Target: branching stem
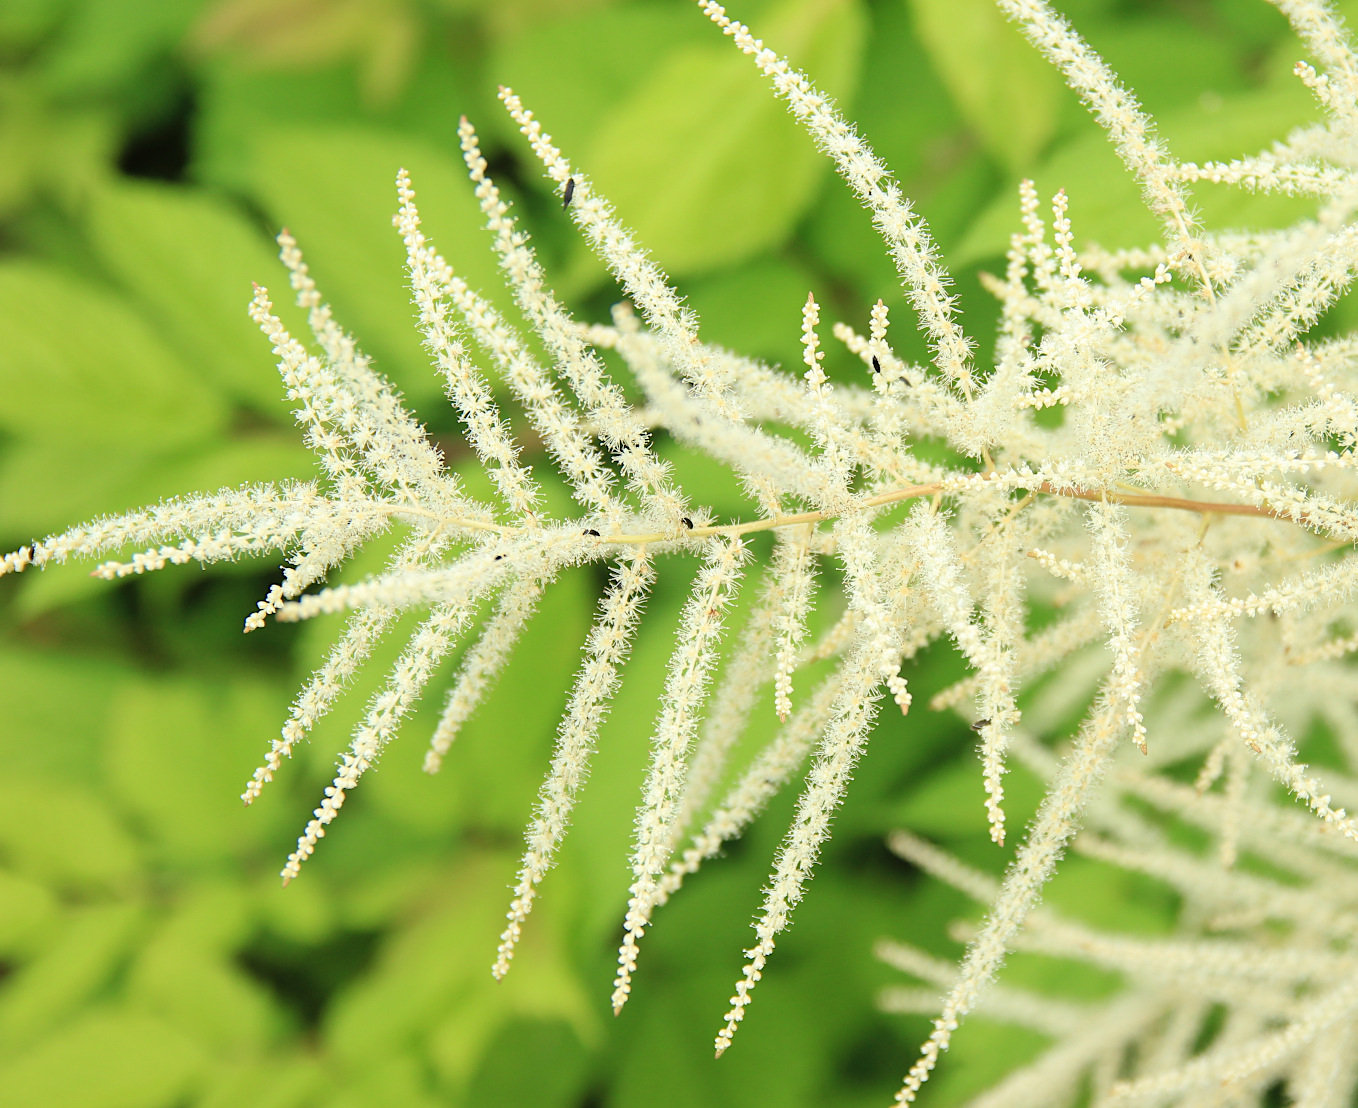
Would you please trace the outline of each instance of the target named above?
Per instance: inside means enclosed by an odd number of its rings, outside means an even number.
[[[1130,507],[1159,508],[1197,512],[1206,515],[1241,515],[1276,519],[1305,526],[1306,520],[1271,508],[1245,504],[1200,501],[1192,499],[1151,494],[1133,494],[1104,490],[1061,489],[1044,482],[1032,487],[1030,492],[1090,501],[1104,500]],[[829,510],[819,510],[766,518],[742,523],[694,527],[683,531],[682,537],[738,536],[790,526],[813,524],[834,518],[842,513]],[[938,482],[906,486],[871,496],[858,502],[858,509],[874,508],[924,497],[946,495],[950,487]],[[390,505],[390,514],[426,516],[456,528],[494,531],[506,535],[515,533],[521,528],[490,524],[481,520],[444,519],[429,511],[405,505]],[[653,532],[645,534],[606,535],[599,538],[600,545],[642,545],[670,541],[678,537],[672,532]]]

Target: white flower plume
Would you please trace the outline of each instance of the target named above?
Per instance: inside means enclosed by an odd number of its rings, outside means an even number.
[[[1047,794],[1002,881],[982,877],[906,834],[897,851],[989,905],[956,974],[900,946],[884,956],[929,987],[893,993],[896,1011],[937,1002],[934,1028],[896,1098],[911,1103],[970,1011],[1018,1020],[1058,1039],[1052,1049],[977,1104],[1059,1104],[1087,1094],[1094,1103],[1165,1103],[1227,1085],[1254,1104],[1280,1079],[1299,1104],[1349,1103],[1357,1077],[1358,980],[1351,909],[1358,795],[1358,689],[1348,657],[1358,650],[1357,339],[1312,334],[1358,270],[1358,56],[1341,22],[1321,0],[1275,0],[1316,62],[1297,66],[1324,117],[1251,157],[1199,165],[1177,159],[1119,78],[1044,0],[998,0],[1094,113],[1163,228],[1164,242],[1121,252],[1082,246],[1063,191],[1047,201],[1022,183],[1004,272],[985,281],[1002,306],[993,364],[979,362],[932,234],[868,144],[811,82],[712,0],[698,6],[754,63],[861,202],[901,276],[901,304],[865,306],[866,330],[822,320],[812,296],[802,316],[803,369],[787,373],[703,341],[700,321],[616,211],[510,88],[500,98],[579,229],[629,298],[607,323],[583,325],[563,305],[490,173],[470,121],[458,136],[491,245],[522,319],[506,319],[425,237],[413,181],[400,170],[395,195],[417,328],[493,495],[471,497],[393,389],[331,316],[290,234],[277,241],[312,344],[288,333],[262,287],[251,302],[320,477],[184,497],[76,527],[5,555],[0,575],[86,558],[105,579],[269,553],[281,572],[244,626],[344,612],[345,628],[303,689],[243,795],[251,802],[363,669],[379,637],[409,608],[422,616],[367,709],[282,874],[291,881],[463,636],[472,635],[424,763],[433,772],[502,669],[545,592],[566,568],[594,562],[611,568],[534,814],[493,972],[503,977],[564,834],[648,597],[672,555],[701,560],[672,655],[638,812],[613,1003],[622,1008],[653,913],[791,782],[801,789],[716,1049],[729,1048],[811,875],[887,694],[904,714],[914,704],[904,664],[940,639],[955,644],[972,673],[933,699],[973,724],[991,838],[1007,842],[1004,776],[1014,754],[1047,780]],[[1090,933],[1037,905],[1068,848],[1164,878],[1183,890],[1185,929],[1172,943]],[[1012,949],[1058,950],[1129,974],[1122,994],[1083,1008],[991,983]],[[1315,214],[1286,229],[1244,232],[1201,225],[1190,192],[1197,181],[1312,198]],[[1084,720],[1065,747],[1021,697],[1039,678],[1102,645],[1107,663]],[[693,502],[655,446],[666,435],[727,465],[749,495],[750,519],[721,521]],[[552,517],[514,428],[529,426],[572,493],[578,514]],[[330,588],[325,578],[374,537],[396,527],[402,539],[382,573]],[[778,533],[767,575],[743,627],[728,627],[733,598],[763,530]],[[781,727],[744,767],[727,765],[766,685]],[[1303,765],[1297,742],[1316,718],[1336,734],[1343,766]],[[888,315],[910,314],[930,349],[929,364],[912,365],[891,348]],[[1216,840],[1211,857],[1172,844],[1148,810],[1202,828]],[[833,382],[824,370],[823,330],[862,363],[859,383]],[[1295,888],[1231,866],[1248,851],[1297,876]],[[807,618],[841,582],[843,613],[816,639]],[[1205,1052],[1192,1047],[1210,1004],[1228,1008],[1227,1027]],[[645,396],[643,410],[611,376],[603,350],[617,354]],[[1126,1073],[1105,1060],[1136,1056]]]

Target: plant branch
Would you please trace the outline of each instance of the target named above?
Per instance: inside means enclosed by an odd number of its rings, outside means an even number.
[[[1198,501],[1193,499],[1149,494],[1131,494],[1102,490],[1059,489],[1044,481],[1030,491],[1050,495],[1093,501],[1105,500],[1130,507],[1163,508],[1196,512],[1206,515],[1242,515],[1276,519],[1304,525],[1306,521],[1270,508],[1244,504]],[[697,527],[685,531],[686,537],[701,538],[718,535],[736,536],[788,526],[826,521],[843,513],[821,510],[767,518],[743,523]],[[858,508],[879,507],[918,498],[946,494],[951,490],[945,482],[907,486],[875,495],[858,502]],[[647,534],[605,536],[599,541],[611,544],[642,544],[674,540],[675,534],[656,532]]]

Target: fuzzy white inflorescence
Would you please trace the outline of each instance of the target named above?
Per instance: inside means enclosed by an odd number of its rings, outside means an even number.
[[[1345,28],[1323,0],[1275,0],[1317,63],[1296,66],[1321,117],[1253,157],[1201,166],[1176,159],[1116,75],[1045,0],[997,0],[1096,116],[1163,228],[1164,242],[1131,252],[1080,248],[1064,192],[1045,203],[1025,181],[1003,276],[985,278],[1002,307],[993,365],[978,364],[930,231],[865,141],[813,84],[711,0],[699,7],[751,59],[868,210],[932,357],[914,365],[893,352],[886,303],[870,307],[866,336],[841,322],[828,329],[863,365],[863,384],[832,384],[823,367],[820,305],[808,296],[801,325],[805,370],[790,374],[701,341],[699,321],[613,209],[510,89],[500,96],[578,227],[626,294],[609,324],[580,325],[559,301],[464,120],[458,134],[487,232],[532,343],[425,238],[411,179],[397,175],[398,215],[418,329],[494,494],[475,499],[325,305],[293,238],[279,235],[280,254],[315,346],[288,333],[261,287],[248,309],[268,341],[321,475],[316,483],[263,485],[175,500],[71,529],[3,557],[0,574],[92,557],[102,578],[275,552],[282,573],[245,626],[342,612],[348,621],[244,791],[250,803],[347,687],[406,608],[425,612],[368,708],[282,874],[292,880],[484,604],[494,612],[466,646],[424,766],[434,772],[502,668],[546,589],[570,566],[612,565],[542,788],[493,972],[503,977],[563,835],[642,613],[666,555],[701,558],[672,655],[638,813],[613,1005],[623,1007],[652,914],[790,783],[802,788],[716,1048],[729,1047],[811,874],[886,694],[906,713],[913,700],[901,666],[933,642],[951,640],[974,672],[932,700],[972,721],[992,839],[1006,842],[1004,773],[1014,756],[1048,785],[1003,880],[979,874],[905,831],[891,841],[896,852],[987,905],[957,969],[891,943],[881,956],[927,985],[888,994],[889,1009],[940,1013],[896,1100],[911,1103],[970,1011],[1027,1025],[1055,1043],[976,1104],[1264,1103],[1280,1082],[1298,1105],[1351,1104],[1358,1075],[1358,829],[1340,802],[1358,804],[1357,556],[1357,338],[1309,336],[1358,268],[1358,58]],[[1097,933],[1037,904],[1067,849],[1166,881],[1183,896],[1182,929],[1170,940]],[[1126,975],[1125,989],[1083,1006],[992,983],[1015,948],[1077,957]],[[1283,230],[1236,232],[1198,224],[1189,190],[1199,180],[1313,198],[1315,215]],[[692,503],[654,445],[663,433],[728,465],[750,496],[752,519],[720,522]],[[1020,708],[1020,694],[1057,667],[1088,673],[1087,658],[1102,665],[1085,720],[1064,745],[1052,719]],[[580,505],[577,517],[550,518],[512,425],[531,427]],[[321,588],[324,578],[372,537],[396,527],[402,538],[384,571],[358,584]],[[746,623],[728,635],[730,609],[763,530],[777,539]],[[728,764],[766,688],[781,727],[743,768]],[[1333,735],[1343,766],[1316,772],[1298,760],[1294,737],[1319,723]],[[645,396],[644,410],[611,378],[601,350],[616,352]],[[1197,827],[1212,843],[1199,851],[1164,833],[1170,821]],[[812,609],[825,613],[825,628],[809,638]]]

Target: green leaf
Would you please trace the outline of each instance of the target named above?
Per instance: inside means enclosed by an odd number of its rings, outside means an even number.
[[[1078,31],[1086,37],[1148,113],[1158,120],[1176,109],[1209,110],[1219,97],[1246,91],[1268,73],[1269,67],[1258,57],[1258,47],[1247,47],[1224,33],[1205,33],[1199,16],[1184,9],[1145,5],[1123,8],[1111,18],[1086,21],[1074,15]],[[1088,110],[1073,93],[1066,93],[1067,112],[1088,119]],[[1286,22],[1271,5],[1259,5],[1257,10],[1285,32]],[[1284,83],[1298,85],[1290,69],[1296,58],[1296,39],[1291,39]],[[1255,5],[1229,5],[1243,12]]]
[[[92,1012],[0,1069],[0,1083],[7,1108],[173,1108],[181,1103],[205,1064],[202,1052],[188,1037],[165,1021],[131,1010],[107,1009]]]
[[[951,159],[964,123],[928,53],[918,36],[906,2],[877,5],[872,8],[872,30],[864,58],[862,79],[852,114],[862,134],[914,198],[916,179],[924,172],[933,180],[941,165]],[[847,185],[838,188],[849,196]]]
[[[559,5],[514,33],[501,36],[485,65],[491,80],[513,88],[530,109],[547,113],[554,142],[574,160],[589,151],[602,126],[619,104],[624,104],[679,46],[712,46],[712,28],[697,9],[679,5],[638,7],[625,6],[569,12]],[[586,293],[609,279],[606,270],[569,221],[556,213],[558,202],[550,181],[541,174],[508,112],[497,102],[475,118],[487,145],[503,143],[526,163],[525,182],[549,198],[552,213],[540,219],[520,212],[522,218],[531,219],[536,249],[550,267],[553,285],[566,296]],[[553,249],[562,256],[553,267]]]
[[[437,887],[439,898],[389,939],[372,970],[330,1006],[323,1036],[328,1048],[337,1057],[345,1060],[345,1070],[358,1071],[387,1057],[459,1009],[475,982],[494,984],[487,970],[493,961],[497,935],[508,895],[504,886],[509,857],[483,855],[443,873]]]
[[[245,1103],[254,1108],[310,1108],[318,1102],[318,1094],[324,1080],[323,1061],[313,1055],[294,1050],[277,1058],[235,1065],[225,1071],[217,1071],[202,1099],[195,1102],[195,1108],[238,1108]]]
[[[15,541],[58,532],[98,514],[129,510],[144,502],[119,493],[127,487],[145,488],[152,471],[164,471],[168,458],[144,452],[114,449],[107,444],[43,440],[10,444],[0,459],[0,484],[6,491],[0,499],[0,533]]]
[[[275,1002],[259,982],[247,976],[226,958],[214,957],[178,935],[157,936],[141,951],[128,979],[127,996],[145,1009],[165,1017],[202,1044],[238,1056],[257,1056],[271,1043],[282,1037],[287,1023]]]
[[[815,291],[819,302],[826,302],[824,282],[807,267],[791,259],[765,255],[730,269],[723,269],[687,284],[685,291],[690,306],[699,314],[704,341],[723,345],[746,356],[763,358],[795,372],[802,356],[800,321],[808,292]],[[704,494],[684,484],[686,491],[701,501]]]
[[[24,878],[4,870],[0,870],[0,958],[9,958],[16,954],[27,954],[49,937],[57,920],[58,910],[56,899],[46,887],[35,881]]]
[[[631,1023],[628,1048],[622,1052],[616,1075],[611,1083],[610,1103],[618,1108],[654,1108],[658,1090],[663,1090],[665,1108],[705,1108],[720,1101],[717,1095],[722,1076],[710,1062],[710,1050],[699,1053],[694,1047],[686,1012],[676,1012],[660,1005],[650,1005],[640,1014],[628,1010]],[[638,1003],[638,998],[631,1001],[629,1007]]]
[[[930,1098],[942,1108],[951,1108],[964,1104],[996,1084],[1007,1073],[1032,1061],[1051,1040],[1026,1028],[993,1021],[982,1017],[968,1017],[964,1027],[954,1035],[946,1055],[941,1059],[936,1072],[930,1079]]]
[[[440,776],[450,778],[439,789],[444,805],[455,810],[460,823],[517,835],[531,817],[539,782],[549,764],[554,740],[593,614],[595,582],[588,572],[569,571],[549,585],[531,622],[526,627],[501,676],[450,749]],[[424,725],[414,727],[401,740],[410,745],[403,768],[392,767],[391,776],[424,778],[417,768],[444,702],[443,685],[428,694],[431,710]],[[399,783],[393,780],[376,782],[374,801],[396,815],[383,793]],[[426,777],[424,792],[433,792]]]
[[[557,905],[534,919],[517,951],[513,972],[500,983],[478,973],[472,977],[472,986],[428,1031],[428,1056],[442,1084],[451,1094],[465,1093],[465,1104],[493,1108],[507,1104],[533,1103],[566,1105],[578,1102],[588,1046],[598,1045],[602,1029],[588,990],[563,955],[561,914]],[[535,1036],[539,1042],[530,1055],[557,1068],[552,1080],[539,1080],[538,1096],[526,1098],[519,1093],[521,1079],[505,1070],[511,1042],[514,1056],[524,1057],[524,1037]],[[472,959],[485,958],[483,949],[471,950]]]
[[[469,1090],[466,1101],[469,1108],[502,1108],[507,1105],[533,1105],[537,1108],[569,1108],[580,1103],[588,1073],[589,1058],[578,1038],[564,1021],[544,1019],[521,1019],[511,1021],[504,1026],[486,1051],[481,1067]],[[535,1064],[528,1068],[521,1063],[524,1058],[532,1058]]]
[[[110,785],[159,844],[160,853],[171,862],[197,867],[249,852],[292,814],[285,811],[286,793],[276,790],[247,809],[238,797],[284,716],[285,694],[280,687],[237,680],[211,686],[187,681],[129,681],[120,689],[109,710],[107,764]]]
[[[0,499],[0,533],[18,540],[59,531],[94,516],[132,510],[168,497],[251,483],[309,479],[315,476],[315,460],[299,441],[279,436],[210,443],[206,448],[151,455],[114,453],[105,448],[44,443],[26,444],[10,450],[0,461],[0,486],[13,493]],[[15,613],[26,619],[60,606],[111,592],[109,583],[90,576],[74,565],[52,566],[20,578]],[[259,562],[248,559],[214,566],[211,572],[256,572]]]
[[[587,149],[602,120],[641,85],[663,62],[667,54],[680,47],[711,45],[713,29],[697,10],[676,5],[590,10],[563,16],[560,10],[503,39],[492,50],[487,67],[494,82],[512,87],[530,109],[547,112],[554,141],[570,155]],[[488,131],[493,130],[522,143],[514,122],[502,108],[490,118],[477,124]]]
[[[1045,60],[991,0],[908,0],[919,36],[964,118],[992,154],[1013,172],[1029,166],[1055,134],[1060,111],[1063,82],[1058,71]]]
[[[138,300],[184,358],[199,366],[222,391],[279,422],[292,422],[270,346],[246,313],[254,282],[285,288],[285,271],[265,238],[232,207],[200,191],[122,179],[94,192],[87,211],[89,233],[101,261]],[[274,307],[298,339],[308,341],[304,314],[292,307],[290,295],[277,295]]]
[[[104,782],[100,755],[103,721],[115,686],[127,671],[92,658],[7,644],[0,652],[0,732],[0,756],[8,778],[50,780],[62,785],[101,789]],[[71,696],[71,689],[79,689],[79,695]]]
[[[390,220],[397,207],[394,179],[400,166],[410,170],[424,226],[434,245],[470,285],[512,312],[474,194],[460,160],[423,142],[365,129],[278,128],[257,136],[249,157],[248,175],[252,192],[277,223],[292,228],[325,297],[333,302],[338,322],[357,337],[361,347],[376,358],[376,367],[418,398],[440,394],[441,382],[422,347],[405,271],[405,249]],[[278,279],[274,301],[284,300],[285,280]]]
[[[926,778],[921,786],[910,794],[894,813],[899,824],[930,838],[954,839],[985,835],[988,827],[982,771],[977,758],[965,757],[955,759]],[[1035,812],[1045,791],[1044,784],[1028,770],[1011,759],[1003,780],[1005,793],[1004,804],[1009,835],[1012,839]]]
[[[0,353],[0,427],[20,436],[70,444],[78,441],[143,454],[151,443],[158,449],[209,439],[219,433],[228,415],[219,395],[164,345],[147,323],[118,298],[69,277],[57,269],[32,262],[10,261],[0,264],[0,330],[6,337]]]
[[[423,881],[408,887],[401,902],[387,906],[387,915],[397,922],[371,970],[334,1001],[327,1013],[323,1037],[343,1083],[354,1085],[399,1053],[418,1046],[427,1057],[426,1066],[447,1092],[461,1094],[486,1063],[485,1056],[501,1029],[523,1018],[565,1024],[579,1043],[593,1046],[600,1037],[600,1020],[572,965],[564,957],[568,924],[551,904],[526,932],[510,977],[497,984],[488,973],[509,895],[506,886],[517,857],[484,849],[426,874]],[[382,886],[391,873],[380,873],[366,883]],[[361,885],[352,890],[361,900],[367,896]]]
[[[43,84],[60,96],[92,92],[129,80],[155,55],[168,52],[185,31],[201,6],[199,0],[142,0],[130,5],[118,0],[83,0],[75,6],[56,45],[44,55],[42,70]]]
[[[1097,928],[1125,933],[1164,934],[1173,929],[1178,915],[1178,898],[1169,887],[1147,876],[1094,859],[1076,856],[1063,860],[1043,898],[1064,914]]]
[[[109,112],[96,107],[60,108],[45,100],[33,83],[11,73],[0,74],[0,213],[8,216],[27,203],[35,193],[71,206],[80,203],[87,190],[107,175],[109,163],[116,154],[119,137],[117,127]]]
[[[284,888],[273,867],[253,873],[252,883],[256,914],[265,928],[273,934],[296,944],[316,944],[328,937],[339,924],[333,896],[325,875],[319,871],[309,875],[307,880],[292,883]],[[293,813],[294,820],[302,813]]]
[[[0,42],[9,54],[17,48],[28,48],[41,41],[64,16],[71,4],[71,0],[9,0],[0,11]]]
[[[429,1028],[429,1059],[445,1089],[452,1093],[466,1093],[468,1104],[496,1105],[529,1103],[510,1091],[513,1084],[500,1072],[506,1042],[527,1026],[547,1032],[545,1036],[564,1071],[542,1093],[552,1098],[542,1103],[576,1103],[573,1097],[585,1043],[597,1043],[600,1029],[586,990],[567,963],[543,939],[543,931],[550,929],[550,922],[534,919],[532,935],[515,955],[515,970],[502,982],[477,977],[468,991]]]
[[[435,1097],[428,1088],[427,1067],[423,1059],[408,1051],[394,1049],[382,1054],[365,1067],[347,1072],[333,1082],[323,1101],[327,1108],[444,1108],[447,1103],[443,1098]]]
[[[794,945],[791,956],[766,972],[759,1004],[763,1006],[745,1026],[741,1053],[732,1057],[730,1067],[717,1067],[727,1104],[757,1103],[763,1108],[797,1108],[818,1102],[817,1089],[833,1082],[833,1040],[827,1043],[829,1028],[854,1018],[853,1009],[830,1016],[816,1001],[828,1006],[843,1002],[848,983],[844,977],[839,980],[840,989],[826,989],[823,975],[798,973]],[[724,994],[707,987],[694,995],[689,1026],[699,1025],[703,1008],[715,1007]],[[707,1044],[687,1028],[683,1036],[693,1044],[694,1062],[706,1062]],[[870,950],[871,941],[867,935],[841,930],[836,938],[859,945],[859,950]],[[828,895],[824,887],[817,887],[813,895]],[[747,887],[747,898],[758,886],[753,883]],[[861,995],[853,999],[861,1004],[869,998]],[[842,905],[852,910],[852,903]]]
[[[752,61],[723,40],[700,46],[682,46],[671,52],[637,91],[604,118],[588,152],[566,152],[590,174],[659,263],[673,276],[697,273],[745,259],[782,241],[812,200],[827,163],[771,91]],[[764,39],[825,89],[846,102],[852,98],[865,28],[863,13],[856,0],[788,0],[760,21]],[[553,126],[549,106],[539,110],[547,127]]]
[[[78,890],[124,888],[136,877],[139,868],[137,850],[131,838],[99,797],[76,785],[17,778],[9,774],[0,784],[0,848],[14,869],[58,887],[69,887]]]
[[[863,64],[864,77],[852,111],[860,131],[914,201],[926,201],[945,190],[958,156],[966,154],[962,121],[915,30],[905,3],[886,3],[872,8],[872,28]],[[882,296],[890,301],[899,295],[900,279],[867,213],[846,185],[837,178],[828,178],[802,232],[801,239],[836,277],[854,286],[865,305]]]
[[[554,17],[562,14],[601,9],[626,12],[630,0],[439,0],[448,10],[479,11],[483,14],[487,32],[501,38],[522,34]],[[751,7],[758,5],[762,0],[750,0]]]
[[[569,832],[561,846],[559,866],[546,880],[536,913],[550,900],[570,898],[583,940],[612,941],[626,904],[629,875],[624,863],[632,846],[636,810],[649,761],[654,722],[663,692],[668,662],[675,647],[678,619],[696,566],[694,558],[673,561],[658,577],[653,595],[647,600],[632,650],[621,671],[622,682],[611,703],[609,717],[603,722],[588,778],[580,790]]]
[[[301,433],[280,432],[272,435],[209,443],[169,452],[139,453],[112,452],[108,447],[35,443],[12,448],[0,463],[0,484],[8,494],[0,500],[0,532],[24,537],[58,531],[98,514],[127,512],[167,498],[250,483],[313,479],[318,469],[313,455],[300,443]]]
[[[401,79],[404,83],[396,98],[374,97],[363,68],[346,59],[302,64],[293,56],[286,65],[261,67],[245,52],[216,52],[208,64],[197,67],[191,176],[233,195],[249,190],[249,155],[261,130],[279,127],[346,127],[355,125],[410,137],[455,152],[458,118],[464,114],[482,124],[505,116],[494,96],[495,80],[482,76],[482,45],[467,50],[468,42],[432,37]],[[447,47],[455,53],[452,65]]]
[[[803,227],[801,240],[827,272],[848,284],[861,305],[871,305],[878,297],[890,304],[900,295],[900,279],[892,260],[874,227],[870,216],[841,181],[828,181]],[[867,307],[860,307],[858,314],[867,319]],[[854,323],[856,329],[863,329],[859,321]],[[903,320],[910,318],[898,311]]]
[[[0,991],[0,1043],[11,1053],[44,1035],[61,1020],[83,1007],[108,981],[126,957],[141,932],[142,912],[134,903],[114,903],[85,908],[68,914],[56,936],[37,957],[8,977]],[[8,1088],[0,1076],[0,1088]]]

